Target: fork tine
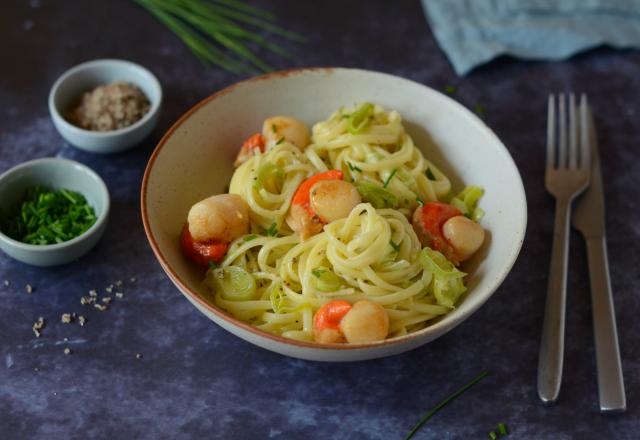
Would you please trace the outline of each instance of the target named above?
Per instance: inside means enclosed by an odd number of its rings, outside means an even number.
[[[592,154],[591,141],[589,137],[589,112],[586,94],[582,93],[580,101],[580,126],[581,130],[580,137],[580,156],[581,154],[580,168],[584,170],[590,169],[591,159]]]
[[[559,96],[559,129],[558,152],[558,159],[557,168],[562,169],[566,168],[567,162],[567,140],[566,113],[565,96],[562,92]]]
[[[583,126],[579,124],[576,115],[575,95],[572,92],[569,96],[569,151],[568,153],[569,161],[568,165],[570,169],[578,169],[578,125]],[[580,121],[582,123],[582,117]]]
[[[546,164],[548,170],[555,167],[555,150],[554,146],[555,138],[555,102],[554,95],[550,93],[548,101],[548,111],[547,134]]]

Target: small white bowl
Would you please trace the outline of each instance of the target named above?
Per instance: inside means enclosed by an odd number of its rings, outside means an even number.
[[[491,130],[473,113],[452,99],[426,86],[401,78],[381,73],[354,69],[330,68],[326,69],[304,69],[275,73],[235,84],[205,99],[190,110],[170,129],[157,146],[148,163],[141,188],[141,206],[144,225],[149,242],[164,271],[191,303],[209,318],[230,332],[256,345],[288,356],[321,361],[354,361],[388,356],[412,349],[440,337],[467,319],[489,299],[510,271],[520,250],[525,234],[527,217],[525,192],[518,170],[506,148]],[[215,306],[203,282],[204,272],[192,264],[182,255],[179,244],[180,232],[192,204],[213,194],[225,192],[234,169],[233,161],[243,140],[260,129],[265,118],[274,115],[291,115],[311,125],[326,118],[339,107],[369,101],[400,112],[408,132],[425,155],[450,177],[454,187],[461,190],[465,184],[481,185],[486,191],[479,205],[487,213],[482,222],[488,237],[479,252],[462,267],[469,275],[466,280],[469,293],[457,308],[422,330],[407,335],[367,344],[324,344],[296,341],[264,332],[229,315]],[[470,344],[469,340],[451,340],[456,344]]]
[[[125,60],[109,59],[101,59],[83,63],[72,68],[64,73],[53,85],[49,95],[49,110],[55,126],[63,138],[76,147],[94,153],[112,153],[122,151],[136,145],[151,133],[157,124],[162,102],[162,91],[159,81],[149,70],[137,64]],[[65,119],[64,114],[75,101],[79,99],[82,94],[100,85],[108,84],[115,81],[125,81],[133,84],[140,88],[150,101],[150,109],[140,120],[125,128],[104,132],[92,131],[77,127]]]
[[[55,189],[65,188],[82,194],[93,209],[97,218],[95,223],[84,233],[66,242],[48,245],[36,245],[24,243],[13,239],[6,235],[0,229],[0,247],[6,254],[19,261],[36,266],[52,266],[67,263],[82,256],[95,246],[103,234],[106,227],[110,206],[110,200],[107,188],[100,176],[85,165],[67,159],[51,158],[43,158],[26,162],[11,168],[0,176],[0,215],[6,215],[19,204],[26,190],[36,185],[44,185]]]

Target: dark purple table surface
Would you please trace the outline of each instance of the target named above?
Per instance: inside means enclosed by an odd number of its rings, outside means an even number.
[[[260,1],[278,15],[281,23],[308,36],[306,45],[284,43],[295,55],[290,61],[265,56],[277,68],[341,65],[377,70],[406,77],[441,90],[450,84],[457,87],[455,98],[472,109],[479,103],[486,109],[484,118],[508,147],[522,174],[528,197],[529,221],[526,241],[513,271],[489,302],[465,323],[427,346],[387,359],[347,364],[324,364],[291,359],[257,348],[222,330],[193,308],[176,290],[157,264],[145,237],[139,213],[139,189],[145,164],[159,138],[181,114],[206,96],[242,78],[202,66],[170,32],[130,1],[51,2],[34,0],[4,3],[0,17],[0,173],[25,160],[48,156],[71,158],[89,165],[105,179],[112,196],[112,212],[105,237],[93,251],[73,264],[47,269],[29,267],[0,254],[0,439],[63,438],[130,439],[235,438],[401,439],[422,413],[483,369],[493,374],[427,423],[415,438],[482,439],[502,421],[508,425],[513,439],[636,439],[640,434],[640,309],[638,268],[640,161],[638,118],[640,114],[640,53],[598,49],[563,62],[530,62],[502,59],[457,79],[428,28],[418,2],[360,1]],[[564,380],[560,401],[553,407],[543,407],[535,394],[536,368],[552,233],[553,201],[543,188],[546,94],[566,90],[588,92],[597,118],[607,205],[608,243],[628,401],[628,413],[610,418],[599,415],[586,258],[582,237],[572,231]],[[159,77],[166,96],[161,121],[152,136],[135,149],[110,156],[91,155],[69,146],[55,131],[46,108],[49,88],[61,72],[82,61],[106,57],[125,58],[145,65]],[[92,288],[100,290],[121,279],[125,296],[105,312],[84,308],[78,300]],[[59,323],[64,312],[83,313],[89,320],[84,327]],[[48,321],[42,337],[36,340],[30,328],[39,315]],[[25,292],[27,282],[35,286],[32,295]]]

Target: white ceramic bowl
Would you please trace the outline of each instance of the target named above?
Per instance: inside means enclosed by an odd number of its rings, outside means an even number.
[[[37,266],[51,266],[67,263],[81,257],[97,244],[106,228],[110,205],[109,193],[102,179],[92,170],[86,166],[74,161],[56,158],[42,158],[20,164],[0,175],[0,214],[10,212],[19,204],[27,189],[36,185],[44,185],[55,189],[62,188],[80,192],[94,209],[97,220],[89,229],[79,236],[65,242],[49,245],[33,245],[14,240],[0,231],[0,248],[8,255],[22,262]]]
[[[63,138],[76,147],[94,153],[112,153],[122,151],[136,145],[149,135],[156,126],[160,112],[162,100],[162,91],[159,81],[150,71],[139,65],[125,60],[109,59],[101,59],[83,63],[72,68],[64,73],[53,85],[49,97],[49,109],[54,125]],[[64,114],[83,93],[97,86],[121,80],[131,83],[139,87],[150,101],[150,109],[141,119],[129,126],[121,129],[104,132],[85,130],[70,123],[64,118]]]
[[[163,137],[150,159],[144,176],[141,193],[141,207],[145,229],[152,248],[165,272],[187,299],[209,318],[230,332],[256,345],[289,356],[320,361],[353,361],[388,356],[418,347],[446,333],[474,313],[495,291],[509,272],[520,250],[526,229],[526,199],[520,175],[506,148],[489,128],[471,112],[450,98],[421,84],[386,74],[355,69],[329,68],[280,72],[252,79],[224,89],[201,102],[183,116]],[[230,316],[213,305],[202,282],[203,272],[182,256],[179,245],[179,235],[191,204],[213,194],[224,192],[233,172],[232,163],[243,140],[260,129],[264,118],[274,115],[292,115],[310,125],[326,118],[339,107],[367,100],[401,112],[408,131],[427,157],[449,175],[455,188],[461,189],[465,183],[481,185],[487,190],[479,205],[488,213],[482,221],[488,237],[480,252],[463,268],[470,273],[467,279],[469,294],[458,307],[440,320],[419,332],[375,343],[354,345],[303,343],[265,333]]]

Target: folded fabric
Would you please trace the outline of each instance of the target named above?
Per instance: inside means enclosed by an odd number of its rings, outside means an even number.
[[[580,51],[606,44],[616,48],[640,48],[640,0],[422,0],[423,8],[435,37],[459,75],[465,74],[477,66],[503,54],[526,59],[553,60],[564,59]]]

